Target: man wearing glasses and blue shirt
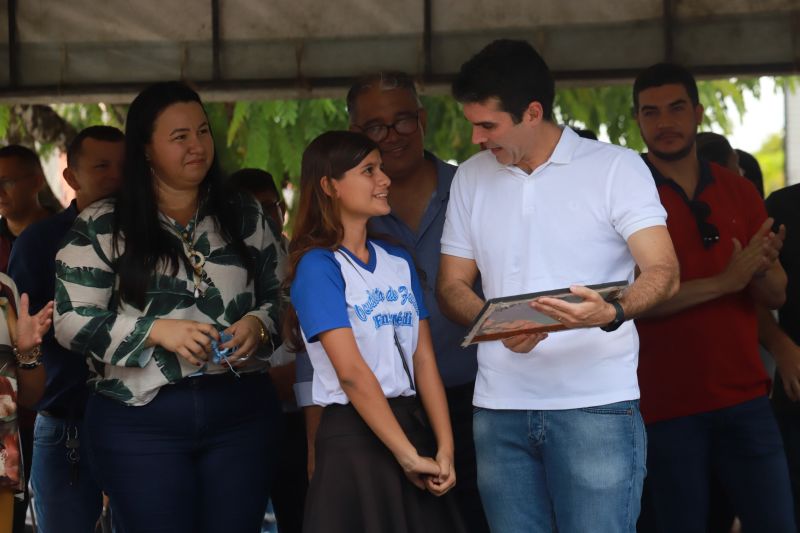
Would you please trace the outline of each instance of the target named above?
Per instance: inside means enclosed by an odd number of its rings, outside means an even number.
[[[648,442],[646,503],[658,532],[706,532],[709,509],[709,474],[713,471],[723,486],[744,531],[796,532],[787,464],[781,438],[767,398],[770,382],[759,357],[756,304],[773,309],[783,305],[787,278],[777,259],[786,230],[771,232],[772,222],[755,187],[747,180],[718,165],[697,159],[695,136],[703,115],[695,79],[686,69],[672,64],[657,64],[640,73],[633,87],[634,113],[649,153],[642,156],[652,171],[662,203],[668,212],[667,225],[680,263],[681,285],[677,294],[639,319],[641,411],[647,425]]]

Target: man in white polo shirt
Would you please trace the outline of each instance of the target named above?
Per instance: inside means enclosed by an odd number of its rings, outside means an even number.
[[[571,328],[551,335],[529,334],[479,345],[479,369],[475,390],[474,434],[477,456],[479,489],[493,533],[542,532],[576,533],[635,532],[645,468],[645,433],[638,407],[639,392],[637,382],[638,336],[630,319],[672,295],[678,288],[678,265],[665,222],[666,217],[649,171],[634,151],[582,138],[551,121],[555,84],[543,59],[526,41],[495,41],[463,65],[453,85],[454,96],[463,103],[465,116],[473,125],[473,141],[488,148],[459,167],[453,183],[442,241],[442,254],[437,293],[442,310],[452,319],[468,325],[485,303],[470,288],[480,271],[485,297],[490,298],[568,287],[584,300],[576,305],[545,297],[532,305]],[[627,279],[632,284],[618,302],[608,303],[586,285]]]

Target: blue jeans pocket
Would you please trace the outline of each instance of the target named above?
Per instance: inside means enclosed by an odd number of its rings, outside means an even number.
[[[34,435],[34,445],[38,447],[45,446],[56,446],[61,445],[64,441],[66,429],[66,424],[64,421],[41,415],[38,415],[35,422]]]
[[[621,415],[632,416],[634,413],[633,401],[624,401],[605,405],[595,406],[577,409],[580,411],[591,414],[608,415]]]

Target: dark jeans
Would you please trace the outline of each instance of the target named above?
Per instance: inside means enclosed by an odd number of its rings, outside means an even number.
[[[707,529],[709,510],[709,473],[715,472],[745,532],[795,533],[795,524],[786,458],[778,428],[766,397],[761,397],[734,406],[705,413],[655,423],[648,425],[647,491],[658,532],[704,533]]]
[[[453,492],[460,513],[466,526],[471,533],[489,533],[489,529],[478,490],[476,460],[473,436],[473,411],[472,402],[474,394],[474,382],[463,385],[445,388],[454,437],[455,452],[454,465],[457,478],[457,482]]]
[[[279,463],[272,493],[272,501],[277,521],[279,533],[301,533],[306,494],[308,487],[307,462],[307,443],[304,418],[302,411],[285,412],[282,418],[284,430]]]
[[[772,404],[777,422],[783,438],[789,468],[789,472],[793,493],[793,501],[796,521],[800,518],[800,404],[794,402],[787,397],[779,374],[777,372],[773,389]]]
[[[77,465],[78,476],[75,478],[72,464],[68,461],[66,443],[69,434],[74,437],[77,433],[78,440],[84,439],[84,425],[82,420],[71,421],[66,418],[59,418],[40,413],[36,420],[34,435],[34,450],[31,480],[31,488],[34,495],[34,508],[36,516],[38,533],[85,533],[93,531],[102,510],[102,493],[90,470],[88,462],[88,455],[84,446],[79,446],[78,450],[80,459]]]
[[[222,375],[185,378],[177,384],[164,386],[153,401],[144,406],[132,407],[97,394],[91,395],[85,415],[86,435],[91,467],[98,481],[113,503],[114,519],[125,533],[155,532],[174,533],[223,533],[256,532],[260,530],[278,455],[280,439],[280,404],[267,374],[235,376],[227,373]]]

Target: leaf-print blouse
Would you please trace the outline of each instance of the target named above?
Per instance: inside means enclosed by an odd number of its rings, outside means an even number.
[[[225,242],[213,217],[205,215],[201,206],[195,230],[193,220],[185,228],[164,214],[160,214],[162,225],[183,250],[181,235],[194,236],[194,248],[205,256],[204,269],[212,285],[196,298],[193,270],[182,260],[175,276],[169,263],[161,261],[147,288],[144,311],[119,300],[116,260],[123,250],[124,238],[119,239],[118,250],[112,247],[114,200],[109,199],[94,203],[82,211],[67,235],[56,258],[55,312],[54,317],[56,338],[64,347],[87,356],[90,373],[89,384],[94,391],[130,405],[145,405],[153,399],[161,387],[197,373],[198,369],[178,355],[159,346],[145,348],[145,342],[156,319],[184,319],[213,324],[221,331],[248,314],[258,317],[268,327],[271,341],[277,345],[281,292],[278,271],[285,257],[268,226],[258,203],[249,195],[236,196],[235,212],[241,213],[241,234],[248,249],[255,259],[255,277],[248,282],[247,273],[233,247]],[[253,357],[243,371],[263,371],[268,364]],[[209,374],[228,372],[228,367],[208,363],[199,371]]]

